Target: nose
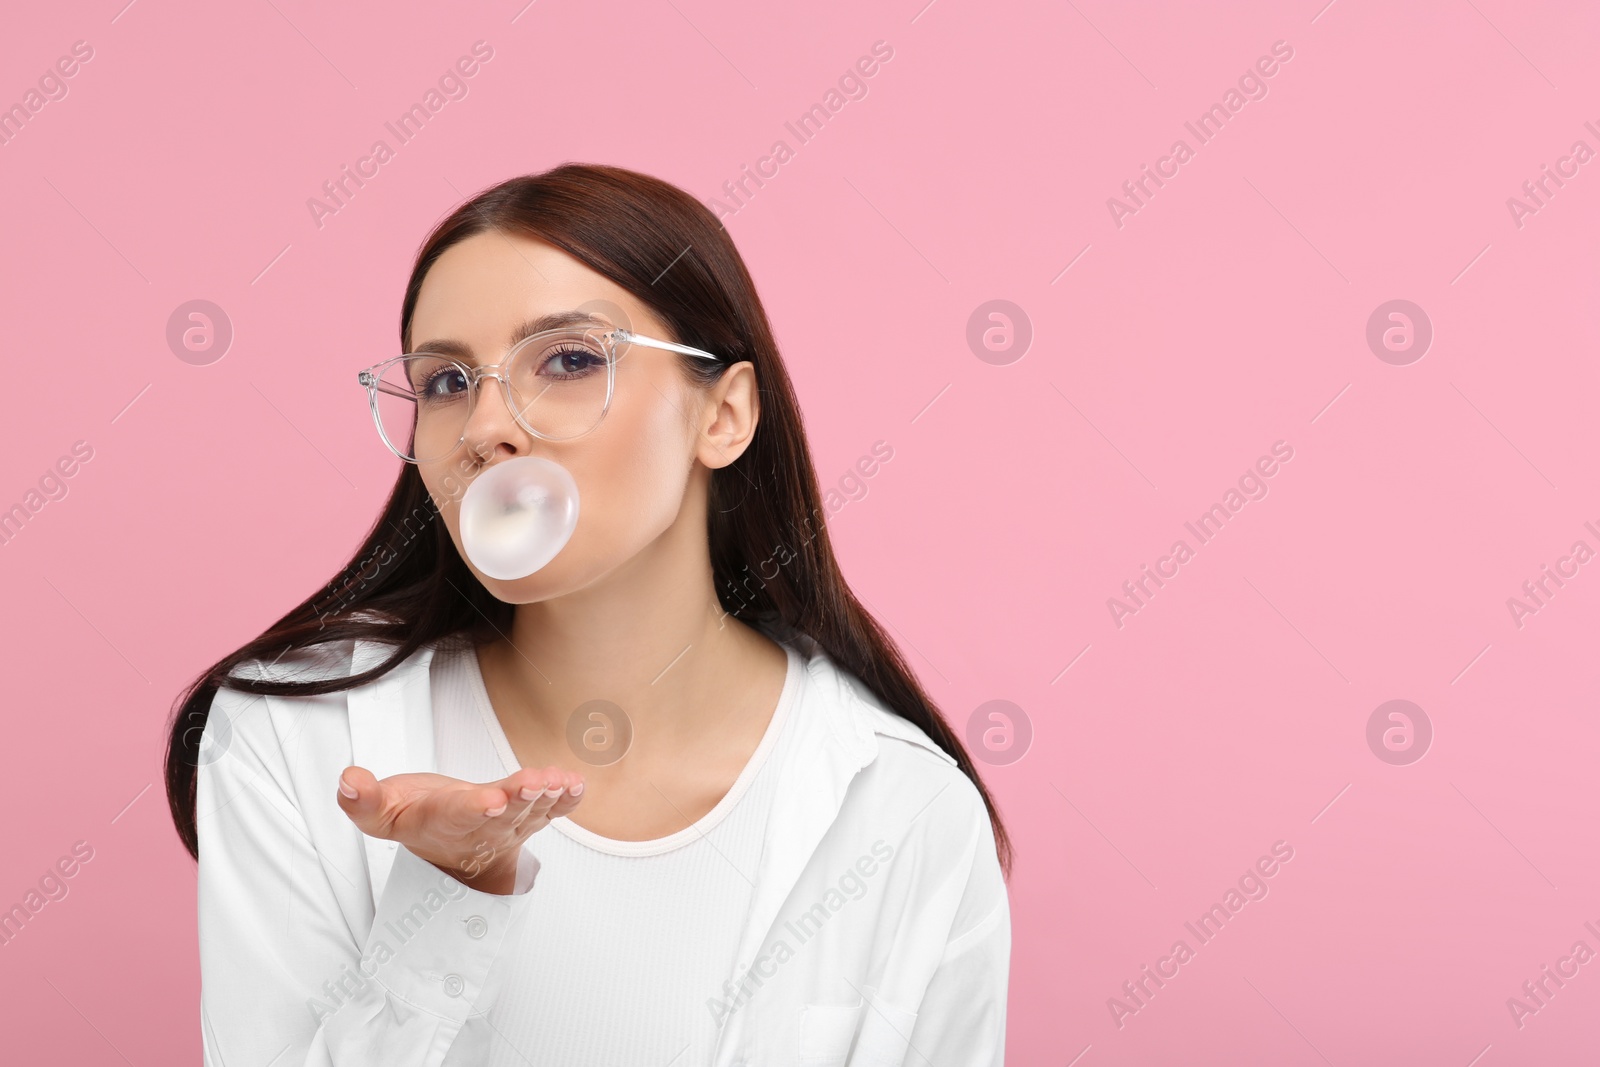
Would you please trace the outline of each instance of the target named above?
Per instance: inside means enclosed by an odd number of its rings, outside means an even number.
[[[470,453],[486,461],[494,459],[503,449],[511,457],[528,454],[532,438],[516,420],[507,404],[506,391],[500,379],[490,374],[479,379],[473,406],[463,431],[463,443]]]

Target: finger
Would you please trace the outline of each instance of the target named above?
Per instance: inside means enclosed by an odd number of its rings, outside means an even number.
[[[529,819],[549,819],[551,808],[565,798],[565,789],[559,778],[555,778],[543,789],[527,786],[522,787],[518,794],[518,798],[522,805],[512,822],[513,828],[522,827]]]
[[[549,768],[520,768],[511,775],[492,784],[504,790],[508,797],[517,798],[525,787],[536,793],[544,790],[551,777]]]
[[[381,815],[385,808],[383,801],[383,787],[371,772],[359,766],[346,767],[339,777],[335,793],[338,805],[363,832],[371,836],[384,837]]]
[[[571,782],[563,793],[555,799],[555,803],[547,813],[548,818],[557,818],[565,815],[576,808],[582,799],[584,784],[583,780],[574,776],[576,780]]]
[[[462,791],[462,796],[467,797],[463,810],[467,816],[466,822],[473,823],[500,816],[508,809],[510,796],[506,790],[496,785],[490,785]]]
[[[518,824],[528,815],[531,805],[527,798],[531,793],[535,803],[542,796],[543,788],[542,777],[539,772],[526,768],[520,768],[517,772],[489,786],[504,800],[503,806],[498,799],[478,809],[483,818],[480,822],[501,819],[514,825]]]
[[[562,792],[554,798],[555,803],[547,814],[550,818],[559,817],[574,808],[581,797],[584,786],[584,780],[581,774],[564,770],[558,767],[547,768],[548,775],[562,787]]]
[[[521,768],[506,778],[492,784],[505,792],[506,796],[510,799],[513,815],[519,814],[528,802],[537,802],[553,778],[550,768]]]

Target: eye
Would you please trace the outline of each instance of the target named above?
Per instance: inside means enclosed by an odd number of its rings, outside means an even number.
[[[467,385],[464,375],[455,367],[441,367],[426,374],[417,387],[418,397],[422,399],[439,399],[465,392]]]
[[[605,362],[604,358],[582,344],[561,344],[547,351],[537,373],[542,377],[566,380],[586,377],[598,369],[604,369]]]

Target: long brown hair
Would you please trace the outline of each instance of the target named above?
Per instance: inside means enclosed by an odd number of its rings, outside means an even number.
[[[749,447],[731,464],[712,472],[707,521],[716,592],[724,610],[752,626],[793,630],[811,637],[837,664],[863,682],[890,710],[921,727],[976,785],[988,811],[1002,868],[1009,877],[1012,848],[997,810],[962,743],[915,679],[894,643],[848,589],[821,521],[824,511],[798,404],[754,284],[728,233],[704,205],[668,182],[618,167],[567,163],[545,172],[506,180],[463,204],[433,230],[419,251],[406,289],[400,318],[401,351],[410,351],[410,325],[419,290],[430,267],[448,247],[488,230],[532,236],[556,246],[629,292],[669,326],[674,340],[715,353],[727,362],[711,366],[684,356],[683,371],[700,384],[714,383],[733,362],[752,361],[759,389],[761,416]],[[307,598],[256,638],[210,667],[180,695],[170,721],[165,773],[169,805],[182,843],[197,860],[196,777],[202,734],[218,687],[259,695],[308,696],[351,689],[379,678],[428,643],[509,631],[515,606],[495,598],[462,561],[414,464],[406,463],[361,547],[325,590]],[[250,661],[273,662],[290,651],[353,638],[394,644],[392,656],[362,673],[300,682],[232,676],[233,669]]]

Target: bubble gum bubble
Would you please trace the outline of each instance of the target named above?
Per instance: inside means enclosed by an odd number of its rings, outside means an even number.
[[[462,499],[460,511],[461,540],[468,559],[482,574],[504,581],[532,575],[561,552],[575,528],[579,507],[578,487],[570,474],[562,465],[541,457],[525,456],[495,464],[481,473],[471,484]]]

